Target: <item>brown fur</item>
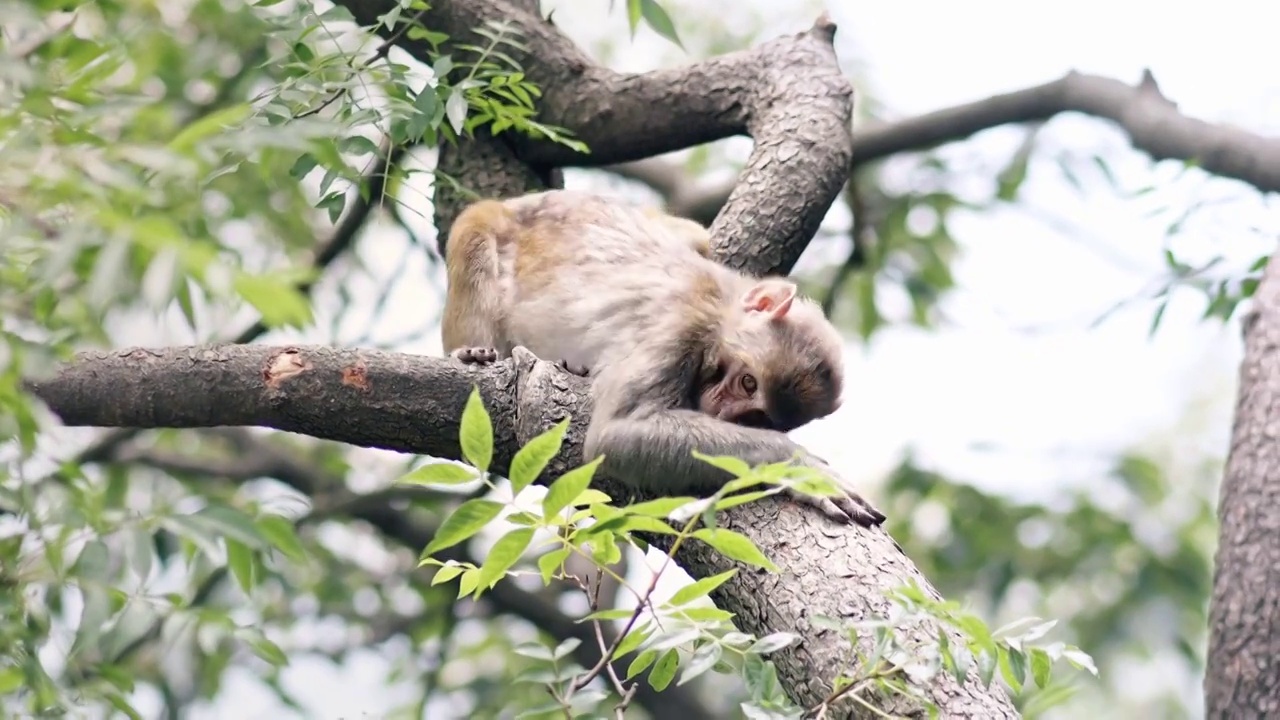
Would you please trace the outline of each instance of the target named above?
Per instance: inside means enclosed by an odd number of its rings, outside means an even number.
[[[817,467],[825,466],[775,430],[788,431],[838,409],[842,387],[841,340],[814,302],[797,296],[794,284],[782,278],[754,279],[711,260],[709,233],[696,223],[578,191],[549,191],[506,200],[477,202],[458,216],[446,245],[449,283],[442,334],[445,349],[463,362],[485,362],[508,355],[515,345],[523,345],[544,359],[590,370],[596,405],[586,442],[587,456],[604,455],[610,473],[641,486],[660,478],[671,491],[713,490],[729,478],[723,472],[693,459],[692,452],[735,455],[751,462],[780,462],[798,454]],[[843,495],[829,499],[790,494],[838,519],[875,525],[884,518],[846,486]]]

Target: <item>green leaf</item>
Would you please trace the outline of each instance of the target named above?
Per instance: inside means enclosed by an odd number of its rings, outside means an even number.
[[[571,553],[571,549],[566,547],[551,551],[539,557],[537,563],[545,586],[550,583],[552,577]]]
[[[551,484],[543,500],[543,516],[545,520],[549,520],[587,489],[597,468],[603,460],[603,457],[597,457],[588,463],[577,468],[567,471]]]
[[[296,533],[293,522],[283,516],[272,514],[266,514],[256,519],[256,524],[260,532],[270,544],[292,560],[300,563],[306,560],[306,552]]]
[[[613,658],[620,658],[625,656],[637,649],[650,636],[651,631],[646,628],[640,627],[634,627],[618,645]]]
[[[9,667],[0,668],[0,695],[3,695],[22,687],[25,681],[23,671],[18,667],[11,666]]]
[[[142,716],[131,706],[125,698],[118,694],[110,691],[106,696],[108,703],[118,710],[123,713],[132,720],[143,720]]]
[[[468,501],[459,506],[441,525],[435,536],[423,552],[423,557],[428,557],[440,550],[453,546],[470,538],[492,520],[498,516],[504,506],[491,500],[476,498]]]
[[[959,648],[951,654],[954,660],[955,676],[960,684],[963,685],[967,682],[967,679],[972,657],[969,651],[964,648]]]
[[[514,455],[508,476],[512,485],[513,493],[519,493],[534,481],[547,465],[560,451],[565,433],[571,418],[567,418],[531,440]]]
[[[601,610],[591,613],[581,619],[586,620],[615,620],[628,619],[634,614],[633,610],[622,608]]]
[[[491,419],[482,401],[477,385],[469,397],[461,417],[460,428],[460,444],[463,457],[467,462],[483,472],[488,472],[493,452],[493,437]]]
[[[654,665],[648,677],[648,682],[654,690],[661,692],[668,686],[673,679],[678,668],[679,657],[677,651],[673,648],[665,652]]]
[[[669,602],[673,606],[678,606],[707,595],[737,573],[737,569],[732,569],[725,572],[699,580],[684,587],[674,593]]]
[[[696,678],[712,668],[720,660],[723,649],[718,643],[708,643],[699,648],[685,666],[677,685],[682,685]]]
[[[474,470],[458,464],[446,462],[439,462],[421,466],[400,477],[395,483],[399,484],[420,485],[454,485],[476,480],[477,476]]]
[[[255,584],[253,558],[253,551],[245,545],[227,536],[224,540],[226,544],[228,568],[246,595],[250,593]]]
[[[72,569],[72,574],[84,579],[99,582],[105,582],[108,576],[109,566],[109,552],[105,544],[100,539],[95,539],[86,543],[79,555]]]
[[[1091,656],[1077,648],[1071,647],[1063,651],[1063,657],[1075,667],[1086,670],[1096,677],[1098,675],[1098,671]]]
[[[688,503],[697,501],[697,498],[686,496],[661,498],[638,503],[622,508],[629,514],[659,518],[669,517],[672,512]]]
[[[192,518],[209,529],[226,537],[234,539],[252,548],[259,549],[266,545],[265,539],[252,519],[244,513],[225,505],[211,504],[192,514]]]
[[[633,40],[642,15],[641,0],[627,0],[627,16],[631,37]]]
[[[657,656],[657,652],[652,650],[647,650],[638,654],[629,665],[626,672],[626,679],[629,680],[645,670],[653,663]]]
[[[1047,685],[1050,678],[1052,661],[1048,654],[1043,650],[1039,648],[1033,648],[1029,650],[1030,656],[1030,661],[1034,682],[1040,689],[1044,689]]]
[[[544,645],[535,642],[519,645],[511,650],[517,655],[545,662],[550,662],[555,658],[552,650]]]
[[[246,103],[241,103],[215,111],[201,117],[184,128],[168,142],[168,148],[176,152],[189,153],[205,139],[240,124],[252,114],[252,106]]]
[[[568,656],[574,650],[581,645],[581,639],[574,637],[564,639],[553,651],[553,660],[559,661]]]
[[[746,652],[751,653],[755,653],[763,655],[772,653],[799,642],[800,637],[792,633],[782,632],[776,632],[759,639],[748,648]]]
[[[687,619],[694,622],[721,622],[729,620],[735,617],[733,613],[713,607],[699,606],[677,609],[673,614]]]
[[[775,573],[780,570],[762,553],[750,539],[738,532],[723,528],[710,529],[702,528],[692,532],[693,537],[700,539],[727,557],[756,566],[761,567]]]
[[[140,527],[136,527],[126,532],[124,536],[129,564],[138,578],[144,581],[149,577],[153,562],[153,537],[151,533]]]
[[[996,665],[996,658],[993,653],[985,649],[978,652],[976,658],[979,675],[984,687],[989,687],[993,678]]]
[[[696,459],[728,472],[736,478],[742,478],[752,474],[752,469],[746,462],[738,458],[730,456],[715,456],[707,455],[694,450],[693,455]]]
[[[459,582],[459,591],[458,598],[460,599],[468,595],[475,590],[478,584],[479,574],[479,569],[468,569],[462,575]]]
[[[722,510],[734,507],[751,502],[777,493],[770,490],[764,490],[740,494],[720,499],[714,505],[714,510]]]
[[[678,36],[672,20],[665,10],[654,0],[640,0],[641,13],[648,25],[660,35],[674,43],[683,50],[684,48]]]
[[[450,95],[445,105],[446,111],[446,116],[449,121],[451,126],[456,134],[461,135],[463,128],[463,124],[465,120],[468,106],[465,95],[462,91],[455,90]]]
[[[534,528],[520,528],[509,531],[498,540],[490,551],[481,568],[480,576],[477,583],[480,588],[491,588],[503,577],[508,569],[519,559],[530,543],[534,534]]]
[[[72,656],[90,647],[93,647],[106,628],[106,624],[112,613],[110,596],[105,588],[95,583],[81,586],[83,597],[83,605],[80,620],[71,649]]]
[[[430,584],[433,586],[441,584],[448,581],[461,574],[465,568],[461,565],[442,565],[433,577]]]
[[[999,646],[998,651],[998,658],[1001,674],[1015,694],[1020,693],[1025,680],[1026,668],[1026,660],[1022,653],[1016,649]]]
[[[234,288],[240,296],[257,310],[261,317],[263,324],[270,328],[284,327],[303,328],[312,322],[312,311],[306,296],[290,283],[264,276],[241,274],[234,280]]]
[[[288,658],[281,648],[267,638],[261,632],[254,630],[245,633],[243,628],[239,635],[249,646],[253,653],[263,660],[276,667],[283,667],[289,664]]]

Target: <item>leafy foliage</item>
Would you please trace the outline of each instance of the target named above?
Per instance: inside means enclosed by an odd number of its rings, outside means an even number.
[[[1211,588],[1215,521],[1212,493],[1218,465],[1206,464],[1195,476],[1196,487],[1179,486],[1154,459],[1132,454],[1118,460],[1110,488],[1113,500],[1104,505],[1083,492],[1070,497],[1066,508],[1012,502],[919,468],[908,458],[892,476],[887,488],[891,498],[888,529],[944,596],[969,599],[985,617],[1007,616],[1011,607],[1026,608],[1029,594],[1033,605],[1048,613],[1073,608],[1064,623],[1067,636],[1094,655],[1103,674],[1117,674],[1132,655],[1181,657],[1187,678],[1198,678],[1203,668],[1203,641],[1207,620],[1206,600]],[[915,519],[924,511],[944,513],[943,532],[922,532]],[[1162,527],[1159,540],[1141,528]],[[1043,709],[1029,703],[1023,713]],[[1162,714],[1177,716],[1172,708]]]
[[[479,131],[525,134],[590,152],[567,132],[537,120],[541,92],[515,60],[523,41],[514,25],[492,23],[461,44],[432,29],[420,0],[393,5],[374,28],[358,27],[344,8],[293,2],[0,2],[0,401],[0,701],[0,714],[26,717],[114,710],[131,717],[159,717],[227,697],[232,668],[243,667],[287,708],[307,709],[285,680],[290,667],[319,659],[338,667],[372,647],[386,662],[388,685],[412,693],[390,717],[422,717],[442,697],[483,718],[509,711],[587,714],[621,702],[635,682],[666,690],[712,680],[751,718],[797,716],[768,657],[792,647],[795,636],[750,637],[709,598],[732,587],[737,570],[698,580],[657,604],[651,586],[631,587],[612,564],[658,533],[675,543],[706,542],[747,569],[775,569],[750,539],[714,524],[715,511],[806,480],[793,467],[750,468],[729,458],[707,458],[740,478],[715,499],[669,498],[622,506],[590,487],[594,464],[561,473],[537,503],[503,499],[531,486],[558,452],[567,422],[523,447],[504,481],[491,475],[493,432],[478,396],[468,404],[460,438],[469,464],[378,462],[337,446],[233,431],[108,433],[77,454],[82,437],[55,426],[19,384],[77,350],[152,341],[146,330],[188,341],[254,336],[266,329],[305,331],[326,319],[308,293],[351,239],[340,228],[362,206],[381,204],[406,233],[415,164],[389,161],[405,146],[427,150]],[[1104,678],[1125,656],[1174,649],[1198,668],[1207,586],[1212,502],[1197,494],[1192,514],[1168,521],[1174,543],[1153,544],[1134,528],[1133,517],[1160,513],[1180,489],[1152,462],[1131,456],[1116,470],[1130,503],[1121,512],[1076,498],[1067,510],[1018,505],[906,465],[892,477],[894,534],[947,595],[968,596],[972,613],[904,588],[892,616],[845,628],[862,657],[847,677],[826,679],[855,703],[902,691],[902,672],[979,672],[1017,689],[1027,716],[1066,697],[1051,660],[1086,662],[1065,645],[1033,645],[1042,626],[991,631],[981,619],[1020,613],[1012,600],[1020,584],[1036,583],[1044,614],[1064,616],[1059,632],[1096,656]],[[881,178],[870,169],[861,178],[870,243],[841,287],[856,307],[840,307],[865,337],[889,321],[876,293],[907,292],[910,322],[929,326],[953,280],[952,212],[985,207],[959,200],[940,181],[955,170],[928,156],[914,187],[876,190]],[[560,600],[565,587],[588,604],[586,625],[603,629],[622,672],[576,663],[579,639],[550,638],[519,618]],[[1228,318],[1255,288],[1258,269],[1218,276],[1169,252],[1170,281],[1204,288],[1210,316]],[[633,34],[641,22],[683,49],[668,2],[628,0],[624,6]],[[908,509],[940,504],[954,521],[941,539],[915,532]],[[579,573],[583,562],[621,584],[635,606],[619,607]],[[1022,154],[1001,175],[992,202],[1016,201],[1028,164]],[[920,645],[888,629],[888,622],[951,628]],[[1037,526],[1049,529],[1049,543],[1009,543]],[[395,45],[413,42],[430,62],[412,61]],[[696,166],[725,158],[703,147],[692,154]],[[1057,605],[1096,587],[1121,591]],[[544,594],[523,591],[515,580],[534,580]],[[1147,617],[1174,618],[1152,632]]]
[[[540,644],[523,645],[515,650],[531,662],[517,680],[542,685],[552,701],[520,713],[521,717],[580,716],[604,711],[609,692],[591,685],[598,678],[607,678],[617,708],[626,708],[641,674],[654,690],[683,684],[710,671],[739,674],[750,696],[741,706],[746,716],[799,718],[805,713],[787,699],[766,656],[795,644],[799,636],[781,632],[758,638],[742,632],[732,623],[733,613],[699,602],[732,578],[737,569],[693,582],[656,607],[652,595],[663,572],[684,542],[701,541],[742,564],[774,572],[778,570],[747,536],[715,525],[715,510],[743,502],[735,493],[765,484],[766,490],[745,493],[753,500],[786,487],[810,487],[831,493],[817,473],[785,463],[750,468],[735,458],[700,457],[733,473],[736,478],[709,499],[674,497],[615,506],[609,496],[588,486],[601,459],[567,471],[551,482],[541,502],[541,512],[513,499],[503,521],[513,527],[498,538],[482,563],[441,558],[439,554],[487,529],[504,511],[503,504],[480,498],[467,500],[446,516],[419,563],[438,567],[432,585],[458,581],[458,598],[483,595],[505,579],[536,571],[545,586],[555,581],[574,583],[588,598],[593,611],[583,619],[596,624],[602,658],[589,670],[567,659],[579,642],[573,638],[553,648]],[[814,713],[844,698],[875,708],[862,692],[873,689],[904,694],[937,712],[937,708],[903,677],[907,672],[916,683],[926,683],[942,668],[963,682],[973,667],[988,686],[998,665],[1003,680],[1017,693],[1030,680],[1041,690],[1048,686],[1052,662],[1062,659],[1097,674],[1090,656],[1061,642],[1041,647],[1032,644],[1056,623],[1032,617],[992,632],[978,616],[932,598],[913,585],[892,596],[908,612],[844,627],[828,619],[824,624],[845,633],[856,648],[862,632],[874,633],[876,645],[870,654],[860,652],[852,675],[833,679],[834,693]],[[671,536],[664,564],[645,588],[634,587],[610,568],[621,559],[622,546],[645,547],[644,535]],[[601,609],[600,591],[565,567],[571,555],[588,561],[635,597],[635,609]],[[469,398],[462,422],[462,442],[465,455],[486,460],[491,454],[492,433],[477,389]],[[567,422],[562,422],[529,442],[520,453],[550,459],[549,449],[560,444]],[[947,632],[930,632],[937,639],[926,643],[905,639],[923,622],[944,625],[963,634],[965,643],[953,648]],[[604,622],[623,622],[612,644],[606,644]],[[634,653],[621,677],[608,663]],[[415,471],[405,481],[420,483],[423,476]]]

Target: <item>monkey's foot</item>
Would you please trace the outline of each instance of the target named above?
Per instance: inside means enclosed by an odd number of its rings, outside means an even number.
[[[454,350],[450,353],[453,358],[464,364],[473,365],[484,365],[491,364],[497,361],[499,357],[497,350],[491,347],[463,347]]]
[[[791,489],[787,494],[798,502],[816,507],[829,517],[845,524],[855,523],[864,527],[879,526],[887,517],[858,494],[845,490],[843,495],[824,497],[813,496]]]
[[[572,364],[564,360],[562,360],[557,363],[562,369],[571,374],[583,377],[587,377],[590,373],[590,369],[584,365],[578,365]]]

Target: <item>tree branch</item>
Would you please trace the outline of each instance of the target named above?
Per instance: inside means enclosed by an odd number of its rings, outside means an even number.
[[[1246,710],[1266,714],[1266,708],[1275,709],[1280,690],[1280,532],[1280,449],[1275,436],[1280,420],[1280,251],[1271,257],[1243,322],[1245,351],[1241,366],[1237,407],[1219,503],[1220,535],[1215,560],[1214,586],[1209,609],[1209,636],[1204,687],[1207,717],[1233,717]]]
[[[839,70],[832,42],[836,26],[824,16],[805,32],[777,38],[750,50],[732,53],[685,67],[638,74],[618,73],[594,64],[550,23],[509,0],[446,0],[433,5],[424,22],[456,40],[470,38],[474,28],[499,21],[519,27],[526,50],[508,49],[530,79],[540,86],[539,120],[569,129],[591,149],[588,156],[556,143],[503,135],[521,161],[532,168],[609,164],[636,159],[746,133],[756,140],[752,155],[711,230],[718,260],[753,274],[788,272],[808,244],[842,186],[851,157],[852,88]],[[370,25],[395,5],[394,0],[340,0],[361,24]],[[431,58],[426,42],[406,40],[400,44],[421,59]],[[437,213],[442,236],[446,234],[455,210]],[[510,185],[485,181],[472,188],[484,194]],[[782,172],[790,179],[785,185],[769,181]]]
[[[565,417],[573,418],[560,455],[548,466],[544,480],[579,464],[591,403],[588,380],[566,374],[519,348],[512,360],[481,368],[436,358],[369,350],[241,345],[153,350],[138,349],[82,355],[51,379],[28,384],[67,425],[114,425],[144,427],[264,426],[352,444],[459,459],[457,420],[473,387],[478,387],[492,418],[495,444],[492,471],[502,474],[518,448]],[[744,631],[759,635],[780,631],[797,632],[804,641],[772,656],[790,693],[803,706],[813,706],[831,694],[831,680],[855,660],[839,635],[812,626],[813,615],[857,620],[886,615],[890,605],[883,592],[912,580],[928,589],[930,585],[884,531],[836,525],[808,508],[769,497],[723,512],[721,524],[748,535],[782,570],[776,575],[747,569],[698,542],[686,543],[675,558],[693,577],[704,577],[738,566],[740,572],[712,595]],[[982,689],[975,673],[962,689],[947,675],[922,688],[946,716],[1017,717],[1002,689]],[[384,506],[359,508],[364,518],[398,538],[395,511]],[[616,498],[627,498],[631,491],[604,476],[595,485]],[[885,712],[910,713],[904,698],[879,698]]]
[[[854,140],[851,169],[900,153],[926,150],[945,143],[963,140],[979,132],[1006,124],[1044,121],[1064,112],[1076,112],[1113,122],[1128,135],[1133,146],[1157,160],[1173,159],[1197,163],[1205,172],[1246,182],[1263,192],[1280,192],[1280,138],[1266,137],[1239,128],[1206,122],[1178,112],[1177,105],[1162,95],[1149,71],[1136,86],[1115,79],[1072,71],[1060,79],[1048,83],[933,112],[913,118],[859,128]],[[646,160],[608,168],[626,177],[647,183],[668,199],[671,212],[700,221],[716,213],[728,200],[734,184],[706,186],[684,180],[681,171],[658,160]]]

